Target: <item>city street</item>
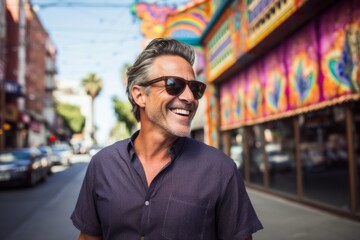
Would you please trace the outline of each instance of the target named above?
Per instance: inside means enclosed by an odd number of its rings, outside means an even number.
[[[55,172],[45,183],[40,183],[33,188],[18,188],[14,189],[0,190],[0,239],[5,240],[17,240],[21,239],[34,240],[64,240],[77,239],[78,232],[71,223],[70,216],[75,204],[78,194],[85,172],[89,158],[87,155],[78,155],[73,159],[74,163],[71,167],[63,167],[59,166],[54,168]],[[357,240],[360,236],[360,223],[339,217],[308,207],[294,203],[256,191],[248,189],[248,192],[258,215],[264,226],[264,229],[253,235],[255,240],[280,240],[297,239],[310,240],[314,239],[319,240]]]
[[[38,240],[76,239],[78,232],[72,225],[70,219],[70,215],[74,207],[77,196],[82,182],[89,158],[89,155],[75,155],[73,158],[73,163],[72,167],[54,166],[54,174],[48,178],[46,182],[42,182],[31,188],[22,188],[4,189],[0,190],[0,239],[7,240],[17,240],[21,239]]]

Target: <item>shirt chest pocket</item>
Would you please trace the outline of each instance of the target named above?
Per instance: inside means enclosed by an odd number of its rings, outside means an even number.
[[[196,199],[192,197],[182,196],[176,196],[172,195],[169,199],[166,207],[166,211],[163,225],[162,234],[166,239],[173,240],[199,240],[203,239],[203,237],[205,226],[205,221],[208,208],[208,203],[203,203]]]

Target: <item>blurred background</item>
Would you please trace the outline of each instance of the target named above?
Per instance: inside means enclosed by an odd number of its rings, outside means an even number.
[[[49,220],[33,207],[59,204],[67,215],[61,220],[70,234],[57,239],[72,239],[75,233],[68,219],[88,161],[102,147],[130,136],[138,128],[125,94],[126,70],[150,40],[157,37],[171,37],[194,46],[196,53],[194,68],[198,79],[208,84],[205,96],[200,100],[197,114],[193,121],[191,137],[222,150],[234,160],[248,188],[255,192],[251,196],[266,225],[276,228],[287,224],[286,230],[259,233],[258,239],[358,239],[360,212],[360,0],[191,0],[187,1],[83,0],[0,0],[0,185],[7,187],[0,194],[0,206],[7,224],[0,226],[0,239],[21,239],[31,235],[31,213],[38,212],[37,219],[43,223]],[[38,232],[50,234],[48,239],[56,239],[54,230],[38,227]],[[29,197],[34,200],[20,211],[13,211],[17,203],[24,204]],[[316,213],[296,207],[302,205],[321,211]],[[297,203],[296,206],[275,200],[268,196]],[[20,230],[16,227],[22,219],[27,219]],[[59,196],[68,197],[67,202],[59,202]],[[13,189],[12,185],[27,186]],[[333,230],[332,235],[324,229]]]

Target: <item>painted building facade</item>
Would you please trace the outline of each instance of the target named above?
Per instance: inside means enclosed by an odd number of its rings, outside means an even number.
[[[205,139],[209,143],[222,149],[234,159],[248,186],[358,219],[360,215],[360,44],[360,2],[356,0],[338,1],[286,0],[256,0],[248,1],[237,0],[233,1],[214,1],[216,8],[207,28],[202,36],[206,59],[206,80],[215,91],[208,96],[207,129]]]
[[[360,2],[356,0],[335,1],[328,0],[205,0],[191,2],[181,9],[173,10],[167,14],[160,34],[155,36],[172,37],[195,46],[202,66],[197,70],[199,78],[207,83],[208,87],[203,102],[204,106],[200,113],[202,126],[199,139],[222,150],[234,159],[248,187],[294,200],[353,218],[360,219],[360,37]],[[194,133],[198,124],[194,118],[195,128]]]

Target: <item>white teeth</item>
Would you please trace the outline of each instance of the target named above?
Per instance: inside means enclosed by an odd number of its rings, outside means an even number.
[[[190,111],[183,109],[174,109],[171,111],[177,114],[184,115],[189,115],[190,113]]]

